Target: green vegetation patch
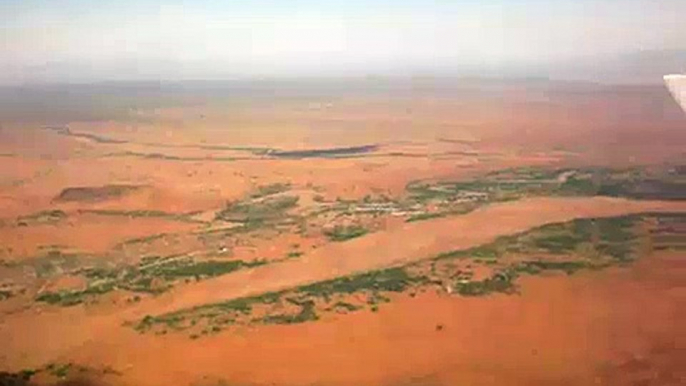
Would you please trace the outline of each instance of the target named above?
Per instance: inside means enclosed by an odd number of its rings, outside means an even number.
[[[491,243],[466,250],[453,251],[440,254],[434,259],[457,258],[498,258],[506,254],[529,254],[542,253],[556,255],[570,255],[575,254],[584,246],[593,251],[598,255],[608,256],[618,260],[631,260],[638,236],[634,228],[641,217],[635,216],[622,216],[624,217],[579,219],[564,223],[552,224],[533,229],[518,235],[500,237]]]
[[[552,235],[536,239],[536,246],[541,249],[543,249],[551,253],[567,253],[572,251],[577,244],[584,240],[578,238],[574,235],[566,234],[559,235]]]
[[[133,327],[141,333],[148,331],[159,325],[165,325],[170,328],[177,330],[181,330],[193,327],[201,320],[207,320],[215,322],[218,324],[233,324],[239,316],[243,316],[250,315],[255,305],[264,304],[273,304],[280,301],[283,292],[274,292],[251,297],[240,298],[224,302],[209,304],[158,316],[147,315]]]
[[[405,268],[391,268],[388,269],[339,278],[327,281],[304,286],[298,288],[297,292],[310,296],[317,297],[329,297],[335,294],[350,294],[361,291],[370,291],[401,292],[413,285],[422,281],[424,279],[412,276]]]
[[[349,240],[355,238],[360,237],[368,233],[367,229],[360,225],[337,225],[331,229],[323,231],[324,233],[331,241],[338,242]]]
[[[158,233],[160,234],[155,234],[148,236],[133,238],[126,240],[116,246],[115,249],[118,249],[128,245],[141,244],[149,243],[158,240],[162,239],[170,235],[166,233]]]
[[[170,280],[187,277],[206,278],[213,277],[229,273],[245,267],[252,267],[264,264],[264,261],[246,262],[238,260],[226,261],[209,260],[207,261],[195,261],[190,259],[172,260],[172,261],[149,265],[138,269],[138,274],[151,277],[161,277]]]
[[[296,159],[305,158],[317,158],[336,157],[355,156],[373,152],[378,149],[378,145],[362,145],[364,146],[341,147],[337,148],[319,149],[284,151],[272,151],[267,155],[278,158]]]
[[[295,302],[296,305],[300,306],[300,311],[296,314],[284,314],[268,315],[258,320],[260,323],[269,324],[295,324],[318,320],[319,318],[315,310],[315,302],[310,300],[306,301],[300,302]]]
[[[216,218],[218,220],[234,222],[238,222],[246,224],[259,224],[271,220],[283,218],[287,211],[297,206],[299,197],[295,196],[278,196],[276,197],[267,197],[261,200],[241,201],[228,203],[225,209],[217,213]]]
[[[90,297],[94,295],[100,295],[105,294],[115,289],[114,283],[106,283],[89,287],[84,290],[76,291],[45,292],[37,296],[35,300],[40,302],[44,302],[55,305],[66,306],[74,306],[82,303]]]
[[[287,191],[291,188],[291,185],[287,183],[275,183],[267,185],[258,187],[256,192],[251,195],[252,198],[259,198],[280,193]]]
[[[71,363],[50,363],[40,368],[28,368],[15,373],[0,371],[0,385],[5,386],[20,386],[33,385],[32,379],[40,374],[45,375],[63,380],[76,372],[80,373],[91,372],[95,369]],[[108,367],[96,371],[100,374],[113,374],[122,375]],[[73,384],[68,382],[66,384]]]
[[[656,224],[655,228],[651,230],[651,235],[653,247],[657,250],[673,250],[682,251],[686,250],[686,214],[682,213],[675,213],[671,214],[655,214],[655,220]]]
[[[518,235],[513,236],[501,236],[491,243],[467,249],[455,250],[441,253],[433,257],[433,260],[438,260],[460,258],[489,259],[496,259],[507,253],[511,253],[520,252],[517,241]]]
[[[357,311],[363,308],[364,307],[356,305],[343,301],[339,301],[334,304],[332,308],[338,310],[342,310],[346,312],[352,312]]]
[[[183,258],[175,257],[154,259],[149,257],[134,267],[129,266],[110,269],[102,268],[92,268],[76,271],[92,282],[85,290],[73,291],[44,292],[36,297],[36,301],[63,306],[74,306],[85,302],[96,297],[118,289],[136,292],[156,294],[171,288],[178,281],[191,278],[197,281],[230,273],[240,269],[258,266],[267,263],[263,261],[246,262],[238,260],[227,261],[213,260],[197,261],[190,258]]]
[[[686,200],[686,179],[664,170],[650,170],[646,168],[635,168],[623,170],[616,170],[598,167],[590,167],[575,169],[560,169],[539,167],[520,168],[499,170],[470,180],[462,181],[412,182],[406,188],[409,200],[421,205],[436,204],[445,206],[441,211],[409,216],[408,221],[416,221],[459,213],[455,208],[466,203],[473,204],[470,208],[489,203],[513,200],[530,196],[607,196],[640,199]]]
[[[132,218],[159,218],[172,221],[189,222],[195,223],[200,221],[192,219],[192,214],[180,214],[154,210],[136,210],[132,211],[118,210],[79,210],[79,213],[93,214],[103,216],[116,216]]]
[[[344,310],[348,312],[356,311],[365,308],[361,305],[356,305],[335,299],[357,293],[369,293],[367,306],[378,308],[377,304],[390,300],[381,294],[385,292],[402,292],[426,279],[412,275],[403,268],[394,268],[350,276],[299,287],[291,290],[211,304],[156,317],[148,316],[135,325],[135,329],[140,332],[145,332],[163,324],[170,328],[180,330],[194,327],[201,319],[208,325],[217,326],[236,324],[292,324],[318,320],[316,309],[317,302],[333,303],[327,310]],[[263,316],[256,318],[249,318],[256,306],[263,306],[273,306]],[[284,312],[284,305],[297,306],[298,312]]]
[[[451,206],[449,209],[441,210],[433,212],[426,212],[410,215],[406,220],[406,222],[413,222],[426,220],[446,217],[450,216],[461,215],[469,213],[479,206],[472,203],[467,204],[459,204]]]
[[[447,216],[450,213],[444,212],[424,212],[426,213],[421,213],[412,215],[407,218],[405,222],[413,222],[426,220],[440,218]]]
[[[70,371],[74,367],[70,362],[65,364],[48,364],[45,369],[49,373],[54,376],[60,378],[66,378]]]
[[[32,370],[23,370],[17,373],[13,373],[4,371],[0,371],[0,385],[5,386],[25,386],[29,384],[29,382],[36,372]]]
[[[45,224],[52,224],[58,222],[67,218],[68,217],[67,213],[61,210],[45,210],[28,215],[24,216],[17,217],[17,224],[21,226],[24,225],[28,225],[32,223]]]
[[[593,264],[587,261],[544,261],[529,261],[517,264],[514,269],[517,273],[539,274],[545,271],[562,271],[568,274],[572,274],[580,270],[596,267],[601,268],[604,264]]]
[[[12,297],[13,295],[14,294],[10,291],[4,290],[0,290],[0,301],[8,299]]]
[[[35,273],[37,277],[45,277],[71,270],[76,268],[79,266],[86,256],[77,253],[65,251],[58,249],[48,249],[40,256],[24,261],[24,265],[30,267]]]
[[[495,292],[500,293],[511,293],[515,291],[514,280],[516,279],[516,275],[506,272],[498,272],[493,276],[480,281],[457,282],[456,287],[456,292],[461,295],[466,296],[481,296],[490,294]]]
[[[63,189],[58,196],[54,197],[56,201],[67,202],[93,202],[106,200],[120,197],[128,194],[141,188],[141,186],[133,185],[122,185],[112,184],[110,185],[92,187],[71,187]]]
[[[443,253],[431,259],[398,267],[357,274],[302,286],[288,290],[197,307],[155,317],[149,316],[135,326],[141,332],[159,328],[180,330],[205,328],[192,336],[198,337],[203,334],[217,332],[229,325],[262,324],[293,324],[319,320],[321,312],[346,313],[367,309],[376,312],[381,304],[391,301],[390,293],[410,292],[412,296],[430,289],[462,296],[484,296],[495,293],[511,294],[517,292],[517,279],[523,275],[535,275],[547,272],[561,272],[569,274],[588,269],[599,269],[631,261],[635,257],[640,238],[648,236],[639,225],[658,224],[652,228],[671,232],[680,227],[680,220],[663,219],[653,216],[632,216],[592,218],[547,225],[514,235],[500,237],[491,243],[470,249]],[[490,271],[486,278],[475,281],[473,264]]]

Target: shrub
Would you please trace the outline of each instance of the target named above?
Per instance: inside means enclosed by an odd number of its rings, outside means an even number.
[[[344,241],[365,235],[368,231],[367,229],[359,225],[355,225],[345,226],[337,225],[332,229],[324,231],[324,233],[329,239],[329,240],[337,242]]]

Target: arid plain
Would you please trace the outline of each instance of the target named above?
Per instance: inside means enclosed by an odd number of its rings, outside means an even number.
[[[662,86],[613,86],[532,80],[508,82],[475,80],[381,82],[370,80],[349,85],[265,84],[250,90],[191,88],[144,96],[138,85],[72,92],[52,90],[2,110],[0,118],[0,369],[7,384],[214,385],[678,385],[686,379],[684,310],[686,271],[686,117]]]

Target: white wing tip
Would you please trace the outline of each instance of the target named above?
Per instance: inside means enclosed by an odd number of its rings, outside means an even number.
[[[686,75],[682,74],[667,74],[669,75],[664,75],[664,77],[663,77],[665,80],[670,79],[686,79]]]

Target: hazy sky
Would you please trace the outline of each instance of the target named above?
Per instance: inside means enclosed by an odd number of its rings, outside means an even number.
[[[250,76],[372,74],[519,68],[566,61],[581,57],[598,57],[641,50],[686,49],[686,0],[317,0],[204,0],[182,1],[143,0],[0,0],[0,83],[43,81],[79,81],[123,79],[209,79]]]

